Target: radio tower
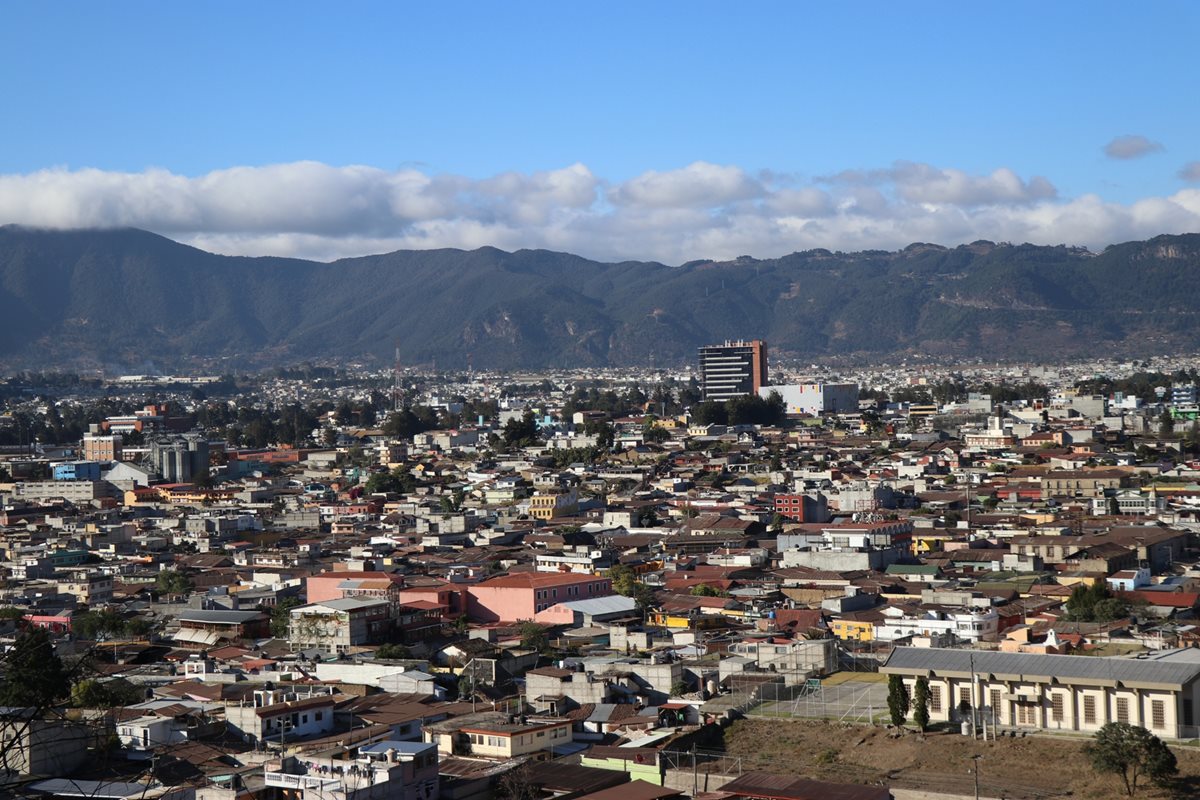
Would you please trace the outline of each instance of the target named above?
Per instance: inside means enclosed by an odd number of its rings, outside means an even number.
[[[401,380],[400,342],[397,337],[395,344],[395,349],[393,371],[393,411],[399,411],[401,404],[401,397],[402,393]]]

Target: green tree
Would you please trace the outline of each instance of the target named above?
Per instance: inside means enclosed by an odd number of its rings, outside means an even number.
[[[643,440],[648,443],[658,444],[667,441],[670,437],[670,432],[663,428],[648,422],[643,426]]]
[[[408,494],[415,490],[417,483],[409,470],[400,467],[390,471],[382,471],[374,473],[367,480],[364,489],[367,494]]]
[[[522,417],[511,419],[506,423],[502,431],[502,440],[504,445],[509,448],[531,446],[539,442],[540,438],[535,416],[531,410],[527,410]]]
[[[1169,409],[1164,409],[1161,414],[1159,419],[1160,425],[1160,434],[1165,437],[1173,435],[1175,426],[1174,419]]]
[[[1070,621],[1095,622],[1107,622],[1127,616],[1130,608],[1129,603],[1113,595],[1104,581],[1098,581],[1090,586],[1076,584],[1066,604],[1066,619]]]
[[[918,677],[915,684],[912,702],[912,719],[920,731],[925,731],[929,724],[929,687],[928,680],[924,677]]]
[[[533,650],[540,652],[548,648],[549,642],[545,627],[531,620],[526,620],[519,623],[517,630],[520,636],[521,647],[524,649]]]
[[[381,659],[408,659],[412,657],[410,649],[405,645],[394,643],[385,643],[376,649],[375,656]]]
[[[146,698],[144,690],[125,680],[119,678],[103,682],[92,677],[78,682],[71,688],[70,697],[71,705],[78,708],[102,709],[123,707],[141,702]]]
[[[691,596],[709,597],[717,597],[722,596],[722,592],[718,589],[703,583],[693,587],[690,591]]]
[[[24,630],[19,633],[12,647],[3,658],[4,681],[0,683],[0,707],[10,707],[43,709],[68,696],[70,689],[69,673],[56,653],[49,634],[45,629],[33,627]]]
[[[910,699],[908,691],[901,676],[893,674],[888,677],[888,696],[887,700],[891,724],[896,727],[901,727],[906,719],[910,706]]]
[[[613,591],[621,595],[634,599],[638,606],[643,610],[653,605],[655,601],[653,590],[639,579],[637,575],[631,567],[621,564],[617,564],[609,570],[609,576],[612,581]]]
[[[125,636],[129,628],[128,622],[118,611],[108,609],[97,611],[88,611],[75,615],[72,621],[72,629],[79,636],[86,639],[98,640]]]
[[[1112,722],[1104,725],[1084,750],[1094,769],[1101,772],[1119,774],[1128,796],[1133,796],[1138,788],[1139,780],[1144,778],[1157,785],[1162,785],[1178,772],[1176,757],[1159,738],[1143,727],[1120,722]]]
[[[470,670],[464,669],[459,678],[457,686],[459,697],[461,699],[470,699],[474,694],[478,682]]]
[[[270,609],[270,631],[272,636],[276,638],[287,638],[288,630],[291,610],[303,604],[297,597],[285,597]]]
[[[163,570],[158,573],[155,580],[156,589],[162,594],[173,595],[186,594],[194,588],[194,582],[185,574],[176,570]]]
[[[706,401],[693,406],[691,410],[691,418],[694,423],[700,425],[725,425],[729,423],[728,409],[725,404],[717,401]]]

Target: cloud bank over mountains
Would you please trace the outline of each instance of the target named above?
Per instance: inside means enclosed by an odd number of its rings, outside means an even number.
[[[701,162],[674,170],[650,171],[624,181],[609,181],[580,163],[551,171],[501,174],[482,179],[362,166],[332,166],[314,161],[254,167],[233,167],[190,178],[157,168],[135,173],[63,168],[0,176],[0,222],[56,228],[133,226],[146,229],[222,254],[298,256],[323,260],[403,249],[495,246],[503,249],[548,248],[604,260],[651,259],[673,264],[696,259],[725,259],[744,254],[765,258],[818,247],[840,250],[897,249],[917,240],[952,245],[978,239],[1087,246],[1096,249],[1115,242],[1200,230],[1200,188],[1185,188],[1171,195],[1118,204],[1092,194],[1063,198],[1047,177],[1023,177],[1004,167],[982,175],[921,163],[897,162],[886,168],[844,171],[833,175],[808,177]],[[1121,137],[1109,145],[1113,158],[1132,158],[1159,149],[1152,141],[1118,143]],[[1200,169],[1193,162],[1179,173],[1186,180],[1200,180]]]

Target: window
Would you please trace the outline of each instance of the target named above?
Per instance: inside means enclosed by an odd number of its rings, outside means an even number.
[[[315,715],[315,720],[319,722],[323,720],[323,712],[321,711],[316,711],[314,717]]]
[[[970,687],[959,687],[959,708],[971,708],[971,694]]]
[[[1096,697],[1088,695],[1083,697],[1083,716],[1085,724],[1093,725],[1097,722],[1096,707]]]
[[[998,722],[1001,718],[1001,691],[998,689],[991,689],[989,692],[989,703],[991,710],[993,720]]]
[[[1118,698],[1116,701],[1116,721],[1123,723],[1129,723],[1129,701],[1125,698]]]
[[[939,713],[942,711],[941,693],[941,687],[931,686],[929,689],[929,708],[932,712]]]
[[[1038,726],[1037,713],[1037,705],[1027,702],[1018,703],[1017,712],[1018,710],[1018,724],[1025,726]]]
[[[1165,705],[1163,701],[1154,699],[1151,703],[1151,711],[1152,727],[1160,730],[1165,728]]]
[[[1064,710],[1064,697],[1063,693],[1054,693],[1051,697],[1051,701],[1052,721],[1062,723],[1065,717]]]

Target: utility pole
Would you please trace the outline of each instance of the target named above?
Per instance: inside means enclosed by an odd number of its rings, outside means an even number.
[[[695,796],[698,792],[698,777],[696,744],[693,743],[692,761],[693,763],[693,788],[692,795]]]
[[[974,789],[974,800],[979,800],[980,796],[979,789],[979,762],[982,757],[980,754],[972,755],[973,765]]]
[[[970,668],[971,672],[971,717],[972,739],[979,739],[977,714],[979,703],[978,695],[979,691],[978,677],[974,665],[974,656],[972,651],[969,657]]]
[[[471,665],[471,682],[472,704],[472,712],[474,713],[476,710],[477,695],[476,690],[476,670],[477,658],[472,658]]]

